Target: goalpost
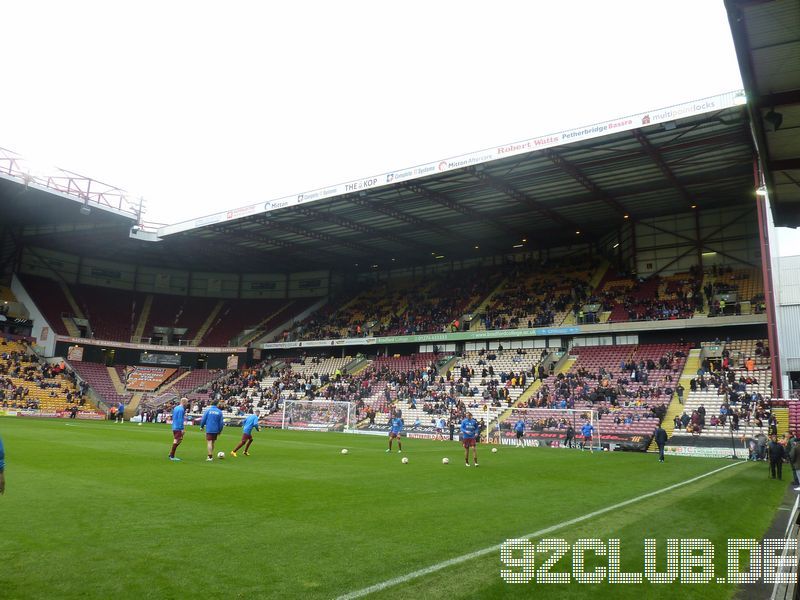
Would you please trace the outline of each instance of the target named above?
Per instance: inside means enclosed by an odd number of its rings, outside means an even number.
[[[282,429],[347,432],[355,421],[354,405],[350,402],[342,402],[323,400],[284,400],[281,424]]]
[[[525,446],[541,446],[564,447],[570,444],[574,447],[581,448],[585,439],[581,430],[587,422],[594,428],[591,443],[590,450],[602,450],[602,433],[600,429],[599,415],[595,409],[557,409],[516,407],[505,413],[497,420],[492,423],[489,429],[489,443],[505,445],[517,445],[517,438],[514,426],[521,417],[525,424],[523,440]],[[572,441],[567,439],[568,428],[571,424],[574,433]]]

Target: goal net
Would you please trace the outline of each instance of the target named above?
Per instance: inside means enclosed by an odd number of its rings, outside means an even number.
[[[307,400],[284,400],[281,424],[282,429],[325,431],[346,431],[350,429],[351,422],[354,416],[352,403],[346,402]]]
[[[600,430],[598,413],[592,409],[562,409],[526,408],[513,408],[502,415],[490,425],[488,435],[490,443],[506,445],[519,445],[515,424],[521,419],[525,425],[521,443],[526,446],[572,447],[579,448],[584,447],[585,439],[583,433],[584,427],[587,423],[593,427],[591,441],[586,445],[586,449],[601,450],[602,433]]]

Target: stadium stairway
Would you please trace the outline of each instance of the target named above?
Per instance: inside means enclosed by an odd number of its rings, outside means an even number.
[[[685,389],[684,398],[688,396],[690,388],[690,381],[695,375],[700,365],[700,359],[701,349],[692,349],[689,353],[684,368],[680,377],[679,382]],[[667,408],[666,414],[662,422],[662,426],[667,433],[668,438],[672,436],[674,429],[674,418],[682,413],[684,409],[684,405],[678,401],[677,394],[673,393],[670,403]],[[648,450],[654,452],[658,450],[654,440],[652,440]]]
[[[66,283],[60,282],[59,284],[62,291],[73,312],[76,317],[82,319],[86,319],[85,315],[78,304],[69,287]]]
[[[508,277],[503,277],[498,283],[492,291],[481,301],[479,303],[472,312],[477,315],[484,314],[487,308],[492,301],[496,294],[500,292],[504,287],[508,280]],[[475,329],[483,330],[484,328],[482,323]]]
[[[364,361],[356,367],[353,371],[349,372],[350,375],[354,376],[358,374],[363,371],[372,364],[371,361]]]
[[[189,376],[192,372],[187,370],[180,374],[176,377],[168,382],[164,387],[159,390],[159,394],[162,394],[174,387],[176,383],[177,383]]]
[[[350,307],[361,299],[361,291],[359,293],[352,297],[344,304],[337,309],[336,308],[337,312],[343,311],[349,309]]]
[[[214,321],[224,305],[224,300],[219,300],[212,309],[208,316],[199,329],[192,341],[192,345],[199,346],[203,338],[208,331]]]
[[[62,317],[61,319],[70,337],[79,338],[81,337],[80,332],[77,326],[71,317]]]
[[[776,418],[777,422],[777,429],[779,438],[789,431],[789,408],[773,408],[772,411]]]
[[[438,374],[444,376],[445,376],[448,370],[453,369],[460,359],[457,355],[452,355],[438,370]]]
[[[528,401],[542,386],[542,380],[536,379],[534,383],[527,387],[515,402],[514,407],[526,406]],[[561,366],[554,371],[553,375],[556,376],[561,373],[567,373],[577,360],[577,357],[573,356],[568,356],[561,365]],[[498,417],[498,421],[502,422],[502,421],[510,416],[513,407],[501,413]]]
[[[117,394],[121,395],[125,395],[127,392],[124,384],[121,380],[115,368],[111,367],[107,367],[108,374],[111,381]]]
[[[125,413],[126,411],[129,419],[136,414],[138,408],[145,394],[142,392],[135,392],[132,396],[129,402],[125,408]]]
[[[594,274],[592,276],[589,282],[589,289],[594,292],[598,290],[598,287],[605,277],[608,270],[610,266],[610,261],[603,259],[602,263],[598,267]]]
[[[703,279],[700,284],[700,293],[702,294],[703,304],[702,309],[695,311],[695,316],[704,316],[708,314],[709,310],[708,300],[706,296],[704,291],[705,287],[708,283],[714,283],[714,277],[710,274],[704,274]]]
[[[255,341],[266,333],[265,326],[271,322],[283,312],[287,311],[295,302],[290,301],[281,307],[276,311],[261,321],[254,327],[253,331],[240,338],[236,343],[241,346],[246,346]]]
[[[147,294],[144,300],[141,312],[137,324],[133,333],[133,341],[138,342],[141,340],[149,317],[153,301],[153,294]]]

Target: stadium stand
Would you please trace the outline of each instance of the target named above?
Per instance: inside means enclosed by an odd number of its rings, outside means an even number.
[[[29,275],[23,275],[19,277],[25,288],[47,321],[57,334],[64,335],[70,335],[62,319],[62,315],[69,315],[74,314],[59,284],[55,280]]]
[[[692,318],[703,306],[699,280],[694,273],[679,273],[664,279],[657,276],[641,281],[629,277],[617,278],[609,278],[602,282],[596,296],[605,310],[611,312],[606,322],[640,321],[682,319]]]
[[[96,286],[78,285],[73,285],[69,288],[75,300],[81,308],[85,317],[89,321],[93,337],[97,339],[129,342],[131,338],[144,303],[145,294],[140,293]]]
[[[101,364],[79,361],[72,361],[69,365],[90,387],[106,404],[110,406],[122,403],[127,405],[131,399],[132,394],[126,392],[120,393],[117,389],[112,381],[107,367]]]
[[[675,432],[714,437],[729,438],[732,431],[737,436],[754,436],[768,433],[772,411],[770,400],[770,390],[769,351],[765,340],[729,340],[715,345],[721,346],[720,357],[704,357],[696,376],[691,379],[689,392],[681,414],[674,417]]]
[[[376,284],[358,293],[348,301],[344,301],[338,310],[328,310],[311,317],[285,334],[284,339],[334,339],[344,337],[360,337],[368,335],[405,335],[410,334],[460,330],[462,317],[476,307],[498,284],[502,276],[499,271],[486,269],[471,269],[452,273],[438,275],[425,280],[398,279]]]
[[[226,346],[247,328],[256,327],[261,331],[267,332],[305,310],[313,303],[315,299],[281,300],[227,300],[160,294],[149,294],[89,285],[75,285],[63,286],[54,280],[25,274],[21,280],[38,307],[58,334],[80,337],[78,330],[70,331],[71,316],[88,319],[90,331],[85,334],[96,339],[127,342],[132,341],[139,321],[143,316],[144,306],[151,304],[141,327],[143,341],[150,341],[191,345]],[[155,331],[155,327],[186,329],[185,333],[171,336]],[[78,315],[66,295],[65,286],[82,312]]]
[[[477,329],[513,329],[521,327],[536,327],[562,324],[570,310],[577,315],[588,298],[590,291],[590,282],[597,265],[581,257],[581,266],[544,266],[527,264],[515,267],[509,274],[500,290],[494,295],[481,319]]]
[[[64,364],[51,365],[40,361],[36,355],[32,353],[27,345],[21,342],[0,340],[0,408],[9,409],[34,409],[49,413],[57,412],[79,407],[95,408],[90,402],[87,406],[85,395],[85,388],[79,385],[73,372]]]
[[[313,304],[316,299],[280,300],[245,300],[226,300],[215,320],[198,345],[213,346],[226,346],[238,335],[247,329],[254,328],[263,332],[269,332],[282,323],[290,320]]]
[[[650,435],[666,413],[667,406],[671,400],[686,358],[688,347],[684,344],[648,344],[642,345],[591,346],[571,348],[570,354],[577,359],[565,374],[553,375],[546,377],[535,395],[531,395],[527,404],[529,408],[595,409],[599,414],[601,431],[634,435]],[[562,423],[548,423],[549,428],[559,431],[566,426]]]

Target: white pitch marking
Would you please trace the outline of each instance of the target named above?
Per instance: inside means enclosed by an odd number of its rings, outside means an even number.
[[[455,557],[419,570],[340,596],[336,600],[350,600],[368,595],[424,576],[435,572],[500,550],[503,544],[497,544],[470,553]],[[523,536],[518,539],[539,537],[617,509],[675,489],[697,481],[743,463],[736,462],[684,481],[669,486],[610,506],[551,526]]]

